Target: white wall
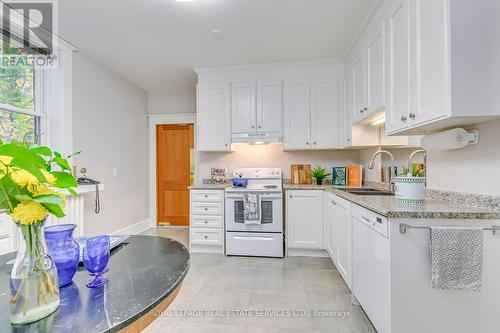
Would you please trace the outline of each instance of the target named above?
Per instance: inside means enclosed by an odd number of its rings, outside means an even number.
[[[148,114],[171,114],[188,113],[192,113],[196,112],[195,99],[195,91],[187,91],[185,92],[170,92],[152,93],[148,94]]]
[[[476,145],[467,146],[463,149],[451,151],[429,152],[428,157],[428,184],[429,188],[478,193],[493,195],[500,195],[500,121],[489,122],[481,124],[475,127],[480,133],[480,142]]]
[[[478,129],[480,133],[480,142],[476,145],[471,145],[459,150],[438,151],[428,152],[427,163],[427,184],[428,188],[493,195],[500,195],[500,121],[487,122],[468,129]],[[395,156],[398,169],[407,164],[407,158],[414,149],[392,149],[391,151]],[[380,181],[379,171],[380,159],[378,159],[373,170],[365,169],[365,180]],[[371,149],[365,149],[360,152],[360,163],[367,166],[376,148]],[[390,161],[385,155],[383,159],[384,166],[390,165]],[[421,154],[414,160],[421,163]]]
[[[282,145],[274,143],[266,145],[234,145],[234,152],[228,153],[217,153],[209,152],[199,153],[199,173],[198,180],[210,178],[210,167],[232,166],[235,167],[275,167],[283,169],[283,178],[290,179],[290,164],[310,164],[313,166],[318,164],[330,170],[334,166],[342,166],[352,163],[356,163],[358,159],[358,152],[352,151],[334,151],[330,150],[326,151],[288,152],[282,151]]]
[[[147,93],[136,86],[80,52],[76,52],[73,58],[73,127],[74,147],[76,151],[81,150],[82,154],[76,159],[77,168],[86,167],[88,171],[87,175],[104,183],[105,189],[101,194],[101,213],[96,215],[93,211],[94,205],[93,195],[86,195],[85,220],[86,234],[92,235],[112,232],[148,218],[147,187]],[[113,177],[112,168],[118,168],[118,177]]]

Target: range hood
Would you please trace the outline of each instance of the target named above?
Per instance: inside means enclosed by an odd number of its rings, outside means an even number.
[[[232,134],[232,143],[260,143],[281,142],[282,140],[282,133],[276,132],[271,132],[269,133],[244,133]]]

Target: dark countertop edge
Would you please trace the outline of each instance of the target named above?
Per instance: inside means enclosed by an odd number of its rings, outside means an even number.
[[[358,198],[358,195],[354,195],[340,190],[331,185],[296,185],[288,186],[284,185],[284,190],[322,190],[331,193],[383,216],[392,219],[416,218],[417,219],[450,219],[473,220],[489,220],[500,219],[500,212],[484,210],[483,212],[478,211],[474,212],[451,212],[447,211],[439,212],[417,212],[419,211],[412,212],[388,211],[384,211],[364,202]],[[479,207],[470,207],[476,209],[483,209]],[[447,203],[447,201],[442,201],[443,203]]]
[[[136,321],[143,316],[153,309],[171,294],[175,291],[184,280],[189,270],[191,262],[191,259],[189,259],[187,268],[182,275],[170,289],[169,291],[162,295],[158,298],[152,303],[133,316],[128,318],[122,322],[107,330],[109,332],[117,332],[125,328]]]

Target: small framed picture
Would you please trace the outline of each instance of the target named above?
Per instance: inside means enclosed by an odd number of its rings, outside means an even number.
[[[333,167],[332,172],[332,185],[337,186],[346,186],[347,184],[347,168],[345,167]]]

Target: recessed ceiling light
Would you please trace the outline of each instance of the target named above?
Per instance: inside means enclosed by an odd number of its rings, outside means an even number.
[[[218,29],[214,29],[210,31],[210,35],[215,39],[221,39],[223,36],[223,31],[222,31]]]

